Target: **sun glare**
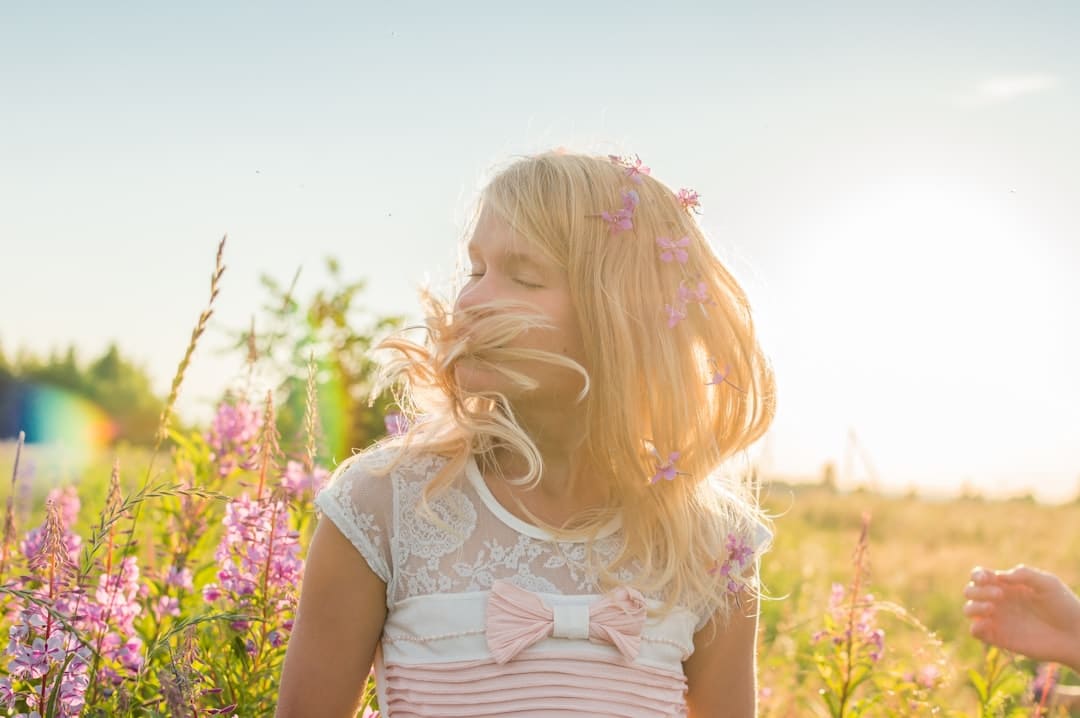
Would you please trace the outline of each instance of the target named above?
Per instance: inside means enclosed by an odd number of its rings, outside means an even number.
[[[989,192],[975,186],[909,179],[847,195],[843,204],[818,217],[799,240],[798,266],[790,271],[799,288],[789,330],[796,335],[777,359],[783,401],[809,402],[791,414],[822,416],[815,438],[840,447],[849,428],[856,428],[870,450],[895,472],[882,480],[900,485],[951,483],[1005,469],[1022,472],[1035,454],[1045,459],[1046,428],[1075,416],[1075,409],[1067,407],[1055,382],[1066,375],[1066,306],[1052,257],[1024,217],[1011,191]],[[785,374],[784,363],[802,367]],[[941,491],[959,487],[936,485]]]

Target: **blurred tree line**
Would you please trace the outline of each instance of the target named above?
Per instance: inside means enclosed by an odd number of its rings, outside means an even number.
[[[402,316],[375,316],[358,303],[366,281],[345,279],[338,261],[330,257],[325,261],[330,284],[303,300],[295,295],[299,270],[288,287],[266,274],[260,278],[268,297],[246,330],[226,329],[230,352],[243,352],[251,366],[257,366],[275,389],[278,428],[286,451],[303,446],[308,387],[308,366],[314,364],[320,422],[319,455],[334,464],[385,434],[383,417],[391,402],[390,395],[378,396],[370,406],[368,398],[377,367],[367,353],[381,336],[402,326]],[[114,343],[99,357],[83,366],[74,347],[44,360],[24,351],[9,361],[0,346],[0,439],[15,437],[20,430],[27,430],[27,442],[42,440],[24,422],[35,393],[45,388],[59,390],[92,403],[111,418],[117,430],[114,439],[142,445],[152,445],[164,399],[155,393],[146,370],[129,360]],[[262,403],[263,396],[246,396],[249,401]]]
[[[14,438],[21,429],[27,432],[27,442],[34,442],[48,439],[41,433],[48,427],[44,422],[27,420],[35,411],[34,405],[47,390],[58,390],[64,394],[84,400],[97,407],[112,420],[117,438],[123,438],[133,443],[151,443],[164,402],[153,392],[150,379],[145,370],[122,356],[117,344],[110,344],[104,353],[84,366],[79,360],[76,349],[71,345],[63,355],[54,352],[46,360],[22,350],[10,361],[0,347],[0,438]]]

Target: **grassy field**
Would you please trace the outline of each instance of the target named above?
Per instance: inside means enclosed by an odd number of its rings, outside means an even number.
[[[1055,571],[1072,586],[1080,586],[1080,503],[1045,507],[1027,500],[985,501],[970,499],[931,502],[912,497],[889,497],[861,492],[839,494],[816,487],[791,487],[775,485],[766,488],[764,503],[777,515],[775,548],[764,560],[762,573],[769,591],[778,600],[765,602],[763,611],[762,684],[775,695],[799,697],[776,715],[813,715],[815,673],[804,659],[808,651],[807,640],[820,625],[832,583],[851,583],[853,575],[852,557],[864,513],[870,514],[867,588],[878,600],[892,603],[908,612],[908,621],[883,613],[881,622],[886,631],[886,659],[896,653],[907,671],[934,661],[943,670],[945,705],[966,711],[974,710],[975,693],[967,683],[967,669],[978,666],[984,655],[983,645],[970,637],[962,611],[961,591],[973,566],[1006,567],[1022,562]],[[936,649],[911,619],[935,634],[943,645]],[[1030,671],[1030,663],[1021,661],[1019,667]]]
[[[760,656],[763,716],[829,716],[819,692],[822,682],[815,657],[814,634],[822,629],[833,583],[850,584],[854,573],[852,558],[866,514],[870,516],[867,561],[862,581],[881,608],[878,621],[885,632],[885,654],[873,670],[908,675],[932,665],[937,675],[934,690],[937,702],[961,715],[978,715],[975,691],[969,686],[968,669],[979,667],[984,657],[983,646],[969,637],[961,611],[961,591],[973,566],[1005,567],[1022,562],[1056,571],[1072,586],[1080,586],[1080,503],[1050,507],[1023,500],[1005,501],[958,500],[931,502],[912,497],[889,497],[863,492],[839,494],[818,486],[766,485],[763,502],[775,516],[775,544],[763,561],[763,580],[772,599],[763,602]],[[105,457],[86,469],[65,468],[55,455],[30,447],[23,459],[26,478],[16,496],[19,536],[42,520],[44,494],[59,482],[77,485],[83,505],[73,531],[87,537],[105,501],[112,457]],[[122,483],[129,492],[144,482],[149,457],[145,451],[126,449],[119,456]],[[156,540],[151,511],[138,534],[145,534],[141,560],[148,568],[161,558],[152,552]],[[168,479],[175,469],[169,455],[160,455],[155,462],[152,480]],[[12,444],[0,445],[0,470],[9,478],[13,459]],[[196,573],[196,585],[214,573],[213,559],[207,554],[196,558],[204,564]],[[222,529],[212,521],[202,546],[213,547]],[[1016,666],[1027,673],[1033,669],[1030,663],[1018,660]],[[8,481],[0,495],[6,500]]]

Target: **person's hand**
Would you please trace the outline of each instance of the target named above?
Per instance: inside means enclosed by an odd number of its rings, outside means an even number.
[[[970,583],[964,588],[964,596],[968,599],[963,610],[971,622],[970,628],[972,635],[985,642],[1040,660],[1062,663],[1080,672],[1080,600],[1055,574],[1020,565],[1006,571],[991,571],[981,568],[973,570]]]

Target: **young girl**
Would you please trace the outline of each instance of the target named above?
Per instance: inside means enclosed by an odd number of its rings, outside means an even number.
[[[422,347],[401,335],[380,345],[394,354],[385,371],[411,424],[406,434],[345,461],[315,501],[329,521],[320,521],[309,550],[299,605],[281,680],[278,716],[352,717],[373,661],[383,716],[677,716],[746,718],[755,714],[756,560],[771,537],[749,485],[720,474],[721,465],[763,435],[774,416],[774,379],[768,362],[757,343],[746,296],[711,250],[695,220],[697,193],[663,186],[639,160],[555,152],[513,162],[485,188],[467,245],[470,273],[451,307],[428,297],[427,340]]]

